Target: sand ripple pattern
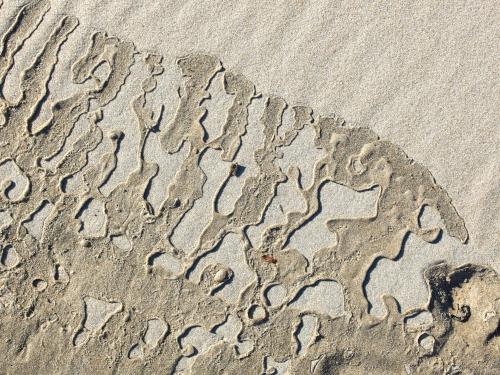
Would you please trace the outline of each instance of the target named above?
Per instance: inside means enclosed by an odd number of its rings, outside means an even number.
[[[15,101],[4,96],[5,79],[18,62],[15,57],[40,26],[51,8],[48,0],[28,2],[6,28],[0,44],[0,165],[17,172],[16,177],[0,180],[0,346],[2,374],[386,374],[491,374],[500,372],[499,349],[500,282],[497,273],[486,267],[468,264],[455,268],[440,262],[424,272],[430,295],[427,305],[403,313],[392,296],[383,296],[387,312],[381,319],[370,315],[365,290],[367,274],[377,258],[395,259],[409,233],[431,243],[439,241],[442,230],[466,243],[468,231],[448,196],[425,167],[410,158],[397,146],[380,138],[368,128],[351,127],[338,117],[316,115],[309,106],[289,106],[282,97],[261,95],[243,74],[226,69],[215,55],[193,54],[177,59],[178,98],[175,109],[151,103],[150,97],[166,94],[158,88],[166,67],[161,55],[138,51],[133,43],[99,32],[89,37],[87,50],[75,57],[68,80],[79,89],[63,100],[54,100],[49,88],[66,41],[79,30],[76,17],[62,16],[44,40],[32,62],[19,76],[19,96]],[[331,237],[330,244],[305,255],[303,249],[291,247],[293,235],[316,219],[321,210],[320,189],[329,182],[361,193],[378,189],[375,214],[367,217],[328,219],[325,225]],[[307,131],[314,133],[314,150],[298,159],[320,154],[309,169],[295,165],[279,166],[287,151]],[[136,128],[136,135],[105,127],[109,109],[115,102],[126,100]],[[270,211],[284,185],[298,193],[280,221],[269,223]],[[191,222],[200,224],[202,214],[208,218],[199,232],[189,226],[183,232],[187,246],[178,246],[176,240],[184,221],[204,198],[209,202]],[[110,186],[120,165],[120,154],[134,158],[137,164],[125,180]],[[443,227],[422,228],[419,218],[425,206],[434,208],[441,217]],[[208,110],[217,78],[222,80],[227,104]],[[233,184],[240,187],[229,210],[221,210],[221,198]],[[126,97],[132,71],[139,66],[143,79],[132,96]],[[314,298],[331,299],[336,292],[341,299],[333,309],[316,309]],[[240,157],[250,134],[258,134],[260,141],[250,152],[250,161]],[[211,112],[224,111],[215,133],[207,130]],[[150,200],[153,185],[164,187],[160,204],[154,207]],[[162,146],[155,160],[145,156],[149,144],[155,140]],[[167,159],[167,169],[175,168],[169,181],[163,178],[159,157]],[[256,122],[251,115],[259,99],[263,104]],[[123,141],[133,136],[137,147],[124,149]],[[203,162],[215,157],[215,169],[203,167]],[[313,287],[335,291],[318,296]],[[292,123],[284,124],[284,113],[292,113]],[[261,229],[256,240],[248,234],[257,227]],[[36,127],[45,109],[50,115]],[[85,131],[77,131],[77,124],[84,124]],[[305,184],[304,173],[313,177]]]

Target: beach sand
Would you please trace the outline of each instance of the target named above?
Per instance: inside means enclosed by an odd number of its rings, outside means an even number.
[[[325,363],[325,353],[300,337],[292,360],[276,348],[247,349],[252,335],[260,335],[259,325],[282,306],[300,311],[302,335],[320,337],[317,313],[332,318],[352,314],[357,319],[385,319],[392,305],[382,296],[392,296],[405,319],[421,309],[435,314],[428,302],[432,301],[433,276],[425,273],[433,264],[446,261],[448,273],[453,280],[453,269],[471,262],[486,267],[489,273],[500,272],[500,104],[498,70],[499,15],[496,2],[230,1],[153,2],[144,0],[52,2],[39,26],[24,43],[1,87],[6,101],[14,104],[23,90],[21,73],[30,66],[64,15],[75,21],[56,59],[47,85],[47,96],[31,128],[38,129],[52,117],[51,106],[110,74],[104,63],[85,77],[85,67],[80,72],[81,82],[75,82],[75,62],[88,51],[90,38],[97,32],[111,45],[102,55],[125,72],[128,62],[113,58],[117,50],[130,60],[130,72],[114,87],[116,97],[93,101],[87,112],[103,110],[102,119],[77,121],[61,153],[40,163],[46,170],[56,170],[77,139],[96,126],[104,137],[88,150],[88,163],[67,182],[67,191],[81,199],[78,214],[72,218],[81,224],[77,240],[88,241],[96,263],[101,256],[116,272],[122,267],[131,274],[122,281],[142,287],[131,286],[130,299],[138,292],[149,302],[131,307],[114,291],[113,281],[100,274],[95,285],[90,281],[92,265],[80,266],[82,255],[67,261],[70,298],[51,290],[52,282],[37,274],[47,288],[46,295],[59,296],[75,316],[63,326],[69,332],[61,336],[82,346],[94,345],[92,340],[102,340],[102,332],[125,329],[115,320],[141,314],[130,328],[143,337],[125,354],[121,353],[129,343],[119,333],[116,348],[108,350],[115,370],[132,371],[126,361],[145,366],[156,354],[176,359],[175,349],[162,349],[161,342],[179,342],[183,359],[168,368],[177,373],[203,373],[203,356],[220,356],[220,364],[226,352],[220,349],[221,341],[234,345],[239,360],[273,352],[254,373],[300,373],[299,354],[309,347],[308,355],[319,364],[315,371],[335,371]],[[335,124],[354,129],[367,129],[390,145],[379,150],[384,156],[401,150],[431,177],[422,178],[412,168],[389,163],[394,181],[398,175],[411,185],[395,188],[391,205],[405,206],[408,190],[420,209],[417,182],[430,191],[427,198],[438,203],[426,205],[415,225],[427,229],[440,226],[442,233],[431,240],[412,228],[396,243],[377,244],[379,223],[369,236],[372,227],[359,224],[350,243],[337,238],[343,220],[375,218],[384,178],[374,177],[365,187],[339,175],[315,190],[321,207],[282,245],[283,254],[265,251],[267,237],[261,237],[273,225],[286,226],[288,213],[308,211],[315,198],[303,199],[302,192],[319,180],[313,177],[316,163],[327,154],[345,168],[335,150],[318,144],[319,118],[335,118]],[[112,228],[110,215],[121,217],[93,195],[83,190],[94,169],[117,164],[99,189],[105,203],[114,199],[133,172],[139,170],[137,186],[130,182],[124,196],[131,212],[148,209],[153,217],[181,208],[184,216],[167,218],[157,231],[171,234],[163,248],[124,226],[135,225],[134,218]],[[171,322],[168,315],[174,310],[166,306],[162,317],[154,304],[162,279],[186,278],[195,286],[178,286],[189,306],[210,302],[196,299],[213,294],[229,304],[209,318],[209,312],[197,316],[206,318],[198,333],[194,315],[177,313]],[[334,246],[353,246],[369,255],[356,270],[338,274],[319,270],[316,276],[313,265]],[[228,118],[245,121],[244,112],[230,112],[235,96],[229,93],[227,76],[235,77],[234,89],[249,112],[239,151],[234,158],[222,156],[230,139],[220,140]],[[36,212],[46,212],[28,225],[28,231],[43,249],[51,245],[57,229],[43,229],[57,214],[55,198],[40,206],[44,194],[36,191]],[[238,199],[255,191],[243,188],[251,176],[265,176],[261,195],[271,197],[261,221],[251,219],[264,203],[250,198],[240,218],[223,219],[238,206]],[[293,132],[294,113],[305,124],[289,147],[264,137],[264,112],[271,118],[286,104],[282,125],[275,134],[283,137]],[[24,196],[27,182],[9,161],[0,164],[0,179],[15,179],[5,202]],[[0,8],[0,34],[5,34],[23,5],[30,1],[5,0]],[[6,265],[9,237],[4,238],[2,261],[6,280],[28,264],[17,250],[16,260]],[[195,112],[191,111],[190,99],[206,108],[202,128],[206,134],[198,138],[199,128],[186,126]],[[366,311],[357,316],[356,298],[344,295],[349,277],[366,299]],[[491,291],[480,276],[470,289],[499,295],[498,276],[492,276]],[[266,283],[254,285],[258,267],[275,267],[280,270]],[[266,155],[278,155],[282,147],[283,158],[277,157],[272,167],[260,163],[253,153],[261,147]],[[222,236],[213,228],[251,223],[242,240],[239,229]],[[363,355],[357,359],[361,366],[341,373],[383,372],[384,360],[374,367],[363,367]],[[387,364],[389,371],[419,371],[412,363]],[[53,352],[56,358],[77,357],[61,342]],[[247,248],[264,250],[264,264],[257,267]],[[278,281],[288,287],[274,288],[278,309],[266,293]],[[100,358],[95,367],[84,361],[79,370],[83,373],[108,363]],[[223,283],[211,290],[205,283],[210,274]],[[192,81],[195,87],[182,86],[190,77],[190,69],[201,72]],[[149,283],[158,265],[168,270]],[[434,333],[432,353],[443,345]],[[247,341],[235,336],[251,326]],[[138,101],[139,112],[134,113],[133,101],[144,94],[144,102]],[[186,98],[186,112],[179,111],[179,98]],[[489,348],[498,357],[498,336]],[[453,209],[443,211],[444,193]],[[474,267],[469,280],[484,274]],[[132,198],[144,194],[146,207]],[[353,141],[357,154],[364,140]],[[158,163],[158,172],[150,172],[150,163]],[[271,306],[263,308],[256,302],[260,298]],[[13,155],[2,151],[0,161]],[[366,130],[353,130],[352,139]],[[227,177],[236,162],[238,171]],[[65,250],[50,261],[65,257]],[[300,168],[299,187],[294,180]],[[210,56],[197,61],[193,56]],[[173,124],[185,124],[171,131]],[[349,310],[351,301],[356,307],[353,312]],[[177,62],[185,56],[185,66]],[[21,351],[29,358],[31,350]]]

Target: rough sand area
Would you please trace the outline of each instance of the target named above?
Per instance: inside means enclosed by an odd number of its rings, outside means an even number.
[[[262,3],[188,2],[151,5],[146,1],[0,1],[0,351],[7,360],[0,363],[0,374],[376,374],[494,374],[500,371],[500,315],[499,243],[500,177],[498,67],[498,16],[493,3],[397,5],[329,2],[288,2],[269,6]]]

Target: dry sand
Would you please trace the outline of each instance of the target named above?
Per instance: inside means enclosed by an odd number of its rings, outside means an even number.
[[[117,129],[124,134],[117,156],[117,166],[101,190],[106,197],[140,165],[141,131],[130,103],[141,94],[141,83],[150,76],[143,58],[149,52],[163,56],[155,90],[147,97],[147,105],[159,119],[159,132],[151,134],[144,147],[145,161],[159,163],[159,170],[146,197],[157,215],[169,188],[189,151],[186,145],[171,155],[165,151],[176,147],[161,138],[176,139],[168,132],[178,108],[177,88],[183,85],[176,59],[196,53],[218,57],[226,70],[215,75],[208,90],[211,97],[203,102],[208,114],[203,123],[210,142],[216,140],[234,99],[224,91],[224,73],[240,73],[263,95],[249,104],[249,125],[235,162],[245,167],[239,178],[230,179],[218,207],[224,216],[230,213],[247,178],[262,173],[252,154],[264,144],[260,120],[268,96],[279,96],[288,102],[283,128],[292,129],[294,105],[312,107],[315,117],[338,115],[350,127],[367,127],[428,170],[451,201],[468,231],[466,245],[445,230],[437,243],[429,243],[413,232],[404,240],[401,252],[376,261],[363,285],[369,304],[369,319],[387,315],[382,295],[391,295],[398,301],[402,313],[426,307],[434,273],[423,275],[430,265],[445,260],[451,268],[432,272],[454,275],[453,267],[472,262],[500,272],[500,114],[498,58],[499,11],[495,1],[457,2],[342,2],[337,1],[229,2],[202,1],[156,2],[136,0],[71,2],[52,0],[50,11],[20,51],[2,89],[7,100],[13,102],[20,97],[21,72],[28,68],[63,15],[75,16],[79,23],[63,46],[48,86],[50,104],[74,94],[82,86],[71,82],[72,66],[87,51],[90,38],[97,30],[135,45],[135,64],[116,98],[106,105],[102,121],[98,123],[105,136],[95,149],[90,150],[87,170],[99,165],[102,156],[112,151],[117,142],[106,136]],[[318,249],[330,247],[335,239],[325,222],[332,219],[363,218],[375,216],[378,188],[361,192],[331,182],[320,190],[322,211],[290,238],[289,247],[297,249],[311,264]],[[276,196],[266,212],[264,224],[249,227],[247,235],[254,248],[264,247],[261,237],[268,225],[286,223],[286,213],[307,209],[287,170],[290,165],[300,167],[303,188],[313,183],[313,165],[325,154],[314,144],[315,130],[307,125],[277,163],[291,181],[279,185]],[[170,243],[185,256],[195,258],[200,251],[198,240],[212,217],[213,198],[226,177],[232,160],[222,161],[220,151],[208,149],[199,163],[207,178],[201,193],[173,233]],[[205,267],[216,264],[227,266],[231,275],[222,276],[217,267],[208,271],[233,281],[215,293],[233,307],[238,296],[255,277],[244,256],[238,236],[232,232],[211,255],[204,257],[188,277],[202,287]],[[77,344],[90,346],[112,316],[130,314],[126,303],[115,296],[89,294],[88,286],[79,284],[71,293],[81,305],[68,305],[76,315],[65,329],[78,331],[77,323],[88,337]],[[304,291],[301,301],[290,302],[299,310],[310,309],[334,318],[346,312],[340,285],[324,283]],[[148,314],[148,306],[143,306],[136,328],[139,332],[145,321],[160,335],[146,340],[148,328],[134,355],[137,363],[154,357],[165,332],[177,323]],[[221,338],[245,352],[245,341],[235,337],[243,322],[236,322],[224,332],[185,333],[184,351],[189,341],[200,354],[207,354]],[[78,218],[85,224],[78,236],[97,241],[100,237],[109,238],[101,213],[105,204],[93,203]],[[25,1],[4,0],[0,13],[0,34],[4,33]],[[41,164],[48,169],[54,169],[74,142],[90,128],[86,121],[78,121],[62,154]],[[427,207],[419,221],[422,227],[446,226],[448,217]],[[167,251],[154,259],[174,273],[181,273],[184,265]],[[175,371],[201,371],[199,355],[192,357],[184,354]],[[187,176],[177,195],[195,196],[195,180]],[[31,234],[43,242],[43,220],[34,220],[27,225]],[[134,252],[130,238],[113,237],[114,248]],[[20,174],[9,198],[22,195],[26,182]],[[34,127],[41,126],[51,115],[49,104],[43,106]],[[319,348],[311,349],[325,371],[332,371]],[[67,185],[77,194],[82,184],[83,171]],[[250,306],[246,314],[257,321],[268,314]],[[94,306],[104,318],[92,325],[88,306]],[[0,169],[2,179],[16,174],[11,164],[3,164]],[[273,359],[264,360],[263,371],[286,366]],[[220,311],[206,326],[212,328],[228,317]],[[418,370],[402,363],[386,363],[387,369]],[[303,332],[313,333],[315,324],[302,317]],[[161,284],[155,280],[146,291],[152,300]],[[125,269],[144,277],[143,263]],[[275,288],[276,301],[286,299],[286,293]],[[115,369],[122,368],[124,359],[113,358]],[[53,201],[41,210],[50,218]],[[484,278],[479,281],[470,288],[482,291]],[[499,294],[498,284],[483,293]],[[372,254],[369,242],[358,247]],[[404,201],[402,189],[394,204]],[[294,356],[294,371],[302,367]],[[82,322],[82,303],[88,317]],[[498,356],[498,339],[492,351]],[[475,267],[471,275],[484,274]],[[352,279],[364,280],[365,273]],[[8,268],[22,269],[22,263]],[[403,177],[411,172],[401,169]],[[95,75],[105,77],[106,70]],[[1,153],[0,160],[11,155]],[[83,364],[81,372],[91,368]]]

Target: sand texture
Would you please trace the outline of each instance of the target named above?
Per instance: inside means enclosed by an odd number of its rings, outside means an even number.
[[[426,2],[416,5],[292,1],[271,6],[260,2],[210,2],[86,1],[0,1],[0,363],[0,374],[224,374],[289,375],[322,374],[498,374],[500,370],[500,219],[500,183],[498,49],[494,41],[500,21],[493,3],[442,5]]]

